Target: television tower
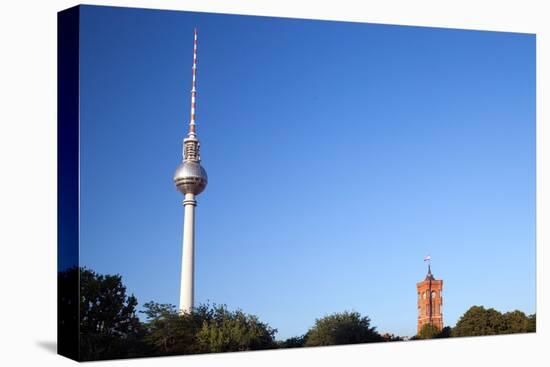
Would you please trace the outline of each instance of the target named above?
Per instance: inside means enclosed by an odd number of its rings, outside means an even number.
[[[194,35],[191,99],[191,110],[189,128],[187,136],[183,141],[183,159],[177,168],[174,175],[174,182],[178,191],[185,195],[183,200],[184,210],[183,247],[179,308],[182,313],[191,311],[194,306],[194,221],[196,201],[195,196],[201,193],[205,188],[207,184],[207,175],[205,170],[200,163],[200,143],[196,135],[195,113],[196,109],[196,96],[197,44],[197,30],[195,27]]]

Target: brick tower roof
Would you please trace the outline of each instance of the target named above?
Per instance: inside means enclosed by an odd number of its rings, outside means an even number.
[[[428,268],[428,272],[426,277],[425,280],[435,280],[435,279],[431,271],[431,267],[429,264]]]

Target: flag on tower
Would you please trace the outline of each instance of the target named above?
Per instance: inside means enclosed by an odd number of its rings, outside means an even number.
[[[431,256],[427,255],[429,256],[425,256],[424,259],[424,261],[430,261],[431,260]]]

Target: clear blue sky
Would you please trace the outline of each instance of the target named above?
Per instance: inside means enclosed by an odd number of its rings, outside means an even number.
[[[416,283],[425,277],[424,255],[431,254],[434,275],[444,280],[444,322],[452,326],[471,305],[483,305],[504,311],[519,309],[532,314],[535,310],[535,35],[132,9],[84,6],[81,17],[81,264],[103,273],[119,273],[141,305],[149,300],[178,304],[183,218],[182,196],[175,188],[171,177],[181,159],[182,141],[188,124],[193,27],[199,27],[197,124],[203,162],[209,176],[208,188],[198,198],[196,230],[196,302],[220,302],[256,315],[279,330],[278,339],[305,333],[318,317],[342,310],[356,310],[370,317],[380,331],[412,336],[416,331]]]

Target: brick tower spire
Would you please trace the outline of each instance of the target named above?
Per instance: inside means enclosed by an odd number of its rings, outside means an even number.
[[[428,263],[428,272],[424,280],[416,284],[418,297],[418,319],[417,332],[419,332],[425,324],[432,324],[439,330],[443,330],[443,322],[442,305],[443,301],[442,296],[443,280],[436,280],[431,271],[430,257],[427,257]]]

